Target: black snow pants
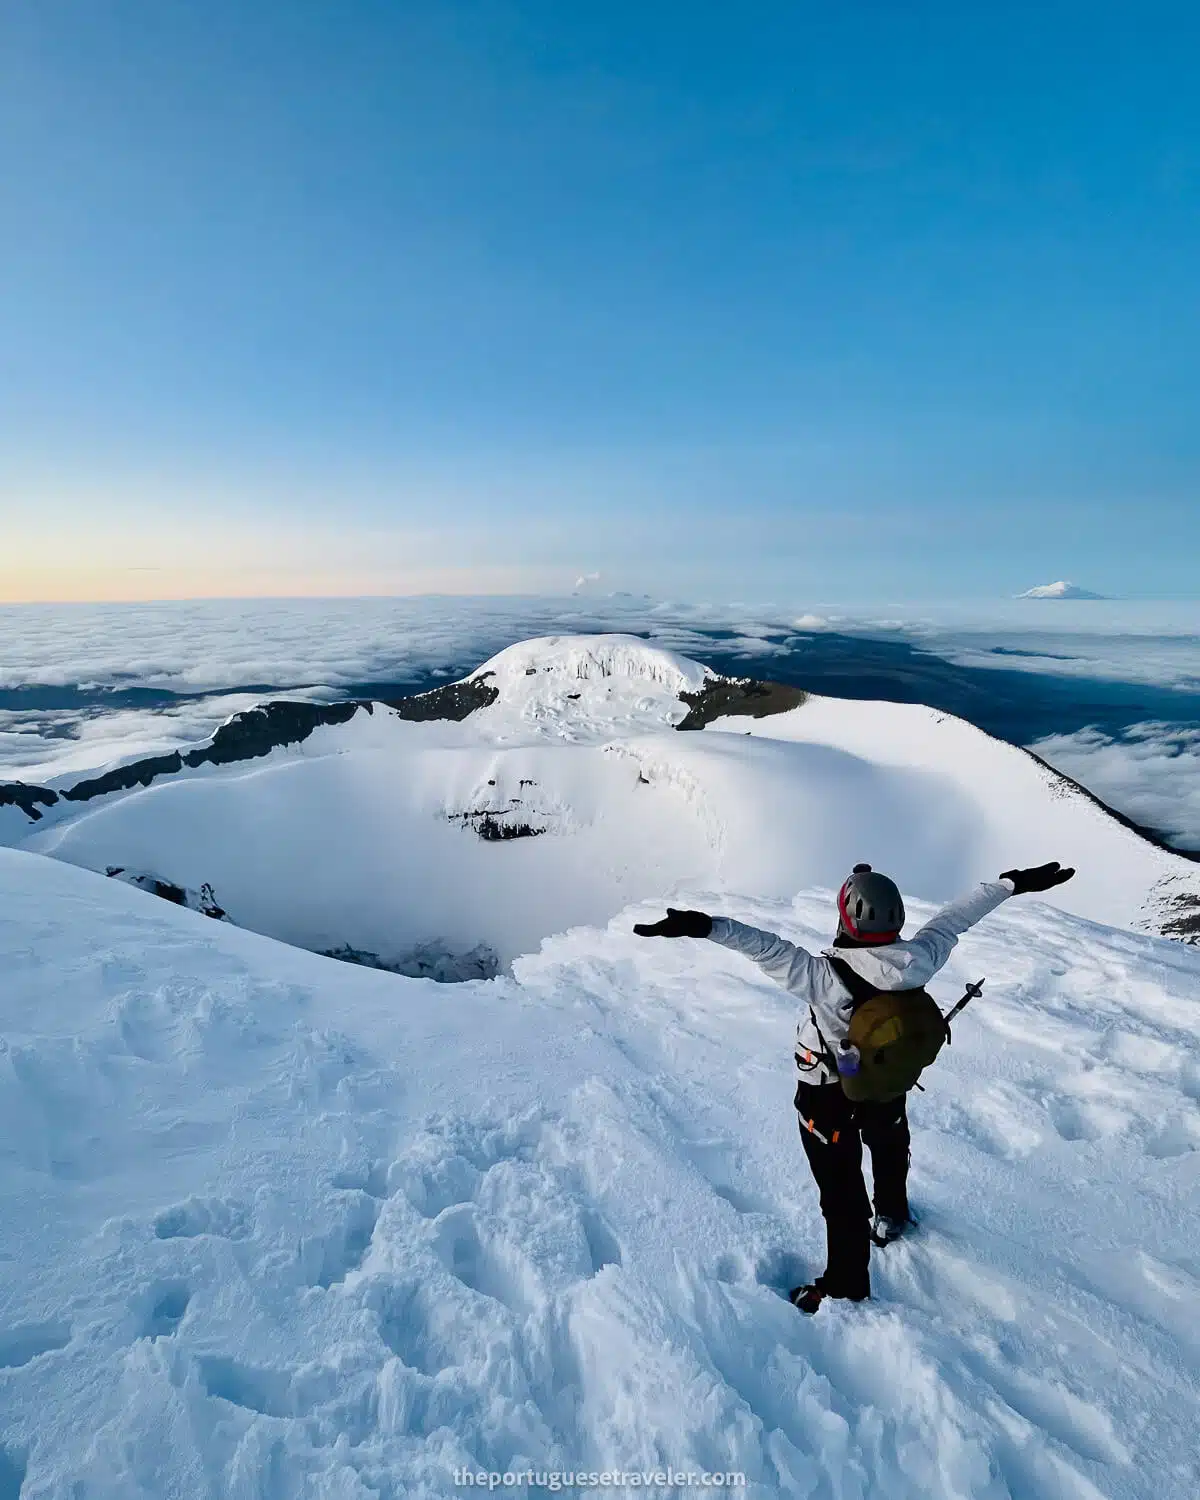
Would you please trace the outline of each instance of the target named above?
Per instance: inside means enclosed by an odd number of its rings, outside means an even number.
[[[885,1103],[869,1102],[851,1103],[838,1082],[816,1085],[799,1082],[795,1097],[803,1146],[820,1193],[820,1205],[827,1231],[827,1265],[819,1284],[831,1296],[861,1299],[870,1295],[869,1263],[872,1208],[862,1173],[862,1148],[865,1143],[871,1155],[875,1212],[902,1220],[908,1219],[907,1182],[910,1141],[905,1098]],[[829,1144],[824,1143],[805,1126],[809,1122]]]

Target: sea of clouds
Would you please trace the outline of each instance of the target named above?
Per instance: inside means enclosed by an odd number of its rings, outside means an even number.
[[[152,604],[0,606],[0,689],[32,684],[117,684],[167,688],[175,692],[237,690],[249,684],[285,686],[400,680],[483,659],[522,635],[604,629],[644,631],[675,649],[711,649],[710,630],[730,631],[729,643],[755,655],[787,651],[786,636],[817,630],[897,636],[964,665],[1108,678],[1200,691],[1200,603],[1013,601],[982,605],[814,607],[669,602],[625,595],[580,595],[563,598],[474,598],[454,596],[333,600],[187,601]]]
[[[178,602],[128,605],[45,605],[0,607],[0,689],[35,684],[165,688],[176,693],[237,690],[251,683],[276,686],[406,681],[432,673],[468,669],[517,639],[533,635],[604,630],[648,631],[663,644],[681,650],[712,646],[701,631],[725,628],[745,637],[740,642],[750,653],[780,649],[765,637],[795,630],[796,612],[747,610],[738,606],[674,605],[631,596],[546,598],[470,598],[457,596],[390,599]]]

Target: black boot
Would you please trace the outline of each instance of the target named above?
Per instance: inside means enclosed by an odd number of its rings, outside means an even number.
[[[916,1220],[906,1212],[903,1218],[876,1212],[871,1229],[871,1240],[877,1246],[882,1248],[902,1237],[910,1228],[915,1226]]]
[[[869,1298],[869,1290],[848,1292],[829,1289],[826,1276],[822,1275],[816,1279],[814,1283],[794,1288],[789,1294],[789,1301],[801,1311],[811,1314],[816,1313],[825,1297],[831,1297],[840,1300],[862,1301]]]
[[[798,1310],[808,1314],[814,1314],[818,1311],[825,1294],[815,1283],[794,1288],[789,1294],[788,1299]]]

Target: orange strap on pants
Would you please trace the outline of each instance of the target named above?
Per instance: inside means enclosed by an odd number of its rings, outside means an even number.
[[[831,1137],[827,1137],[816,1128],[812,1119],[802,1120],[803,1127],[823,1144],[829,1146],[838,1142],[840,1135],[840,1131],[835,1129]]]

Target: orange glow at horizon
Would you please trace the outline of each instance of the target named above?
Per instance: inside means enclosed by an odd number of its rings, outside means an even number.
[[[564,589],[566,573],[555,569],[550,577],[541,576],[547,571],[508,567],[359,571],[316,571],[251,568],[233,571],[216,568],[185,569],[179,568],[90,569],[63,567],[13,570],[0,566],[0,604],[145,602],[219,598],[358,597],[396,595],[454,594],[471,595],[536,593],[548,587]]]

